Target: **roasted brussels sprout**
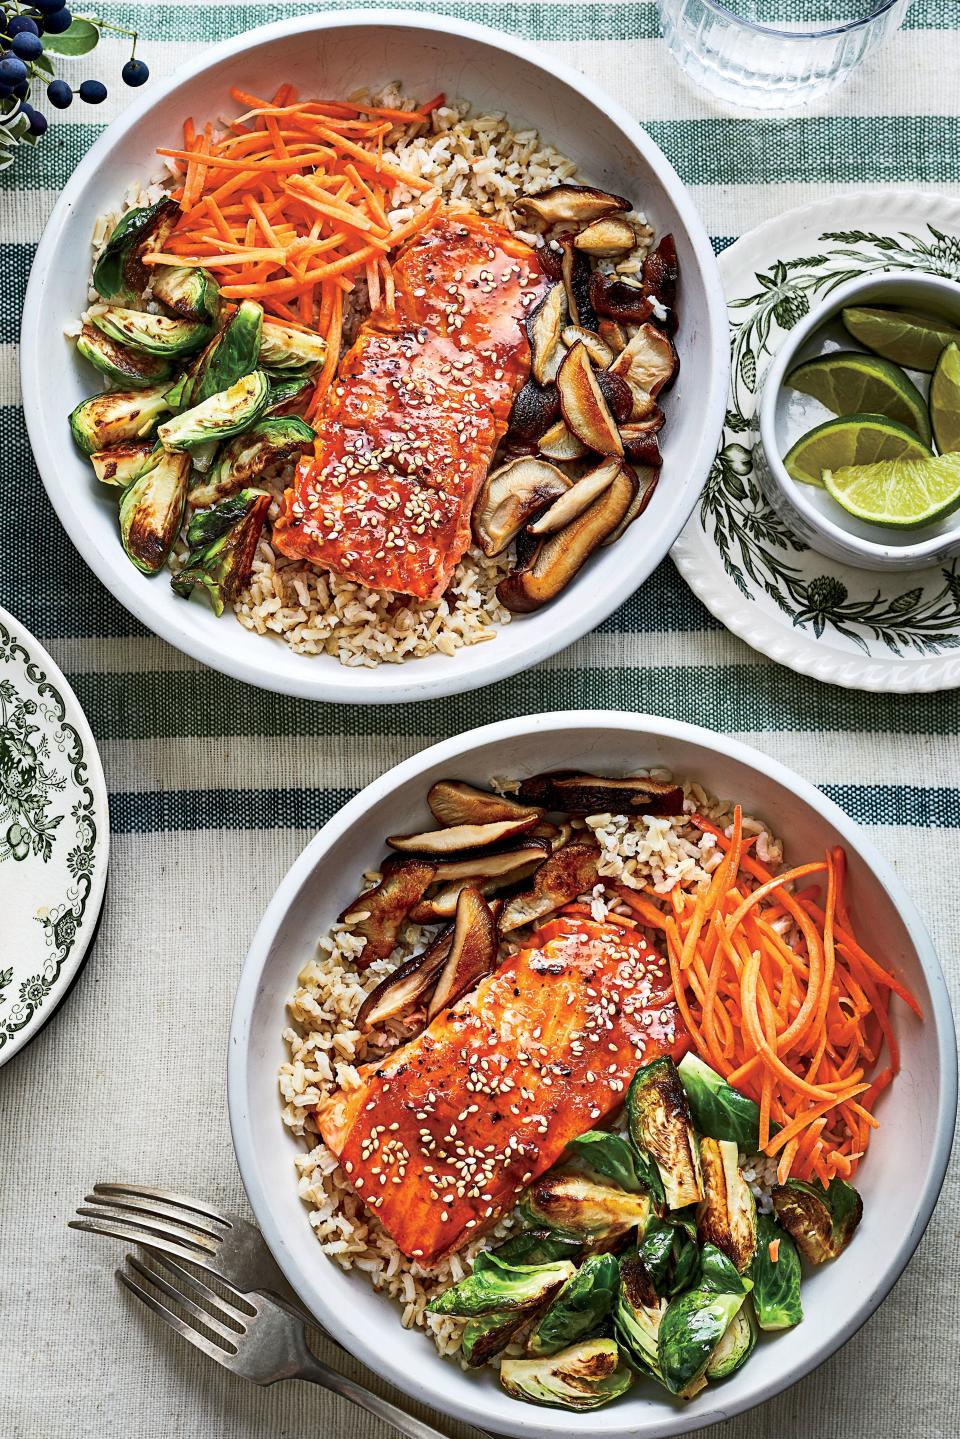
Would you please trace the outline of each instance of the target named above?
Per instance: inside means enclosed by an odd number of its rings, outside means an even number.
[[[202,482],[191,491],[191,503],[196,507],[204,507],[247,485],[268,467],[298,453],[313,441],[316,432],[302,420],[295,417],[262,418],[253,428],[227,442]]]
[[[196,405],[209,398],[228,389],[239,380],[257,369],[261,347],[263,323],[263,308],[254,301],[244,300],[194,362],[189,373],[189,381],[183,397],[184,405]]]
[[[672,1058],[662,1057],[639,1069],[634,1076],[628,1092],[627,1105],[629,1127],[632,1140],[637,1147],[648,1152],[656,1162],[663,1184],[667,1206],[673,1211],[704,1198],[699,1156],[685,1093]]]
[[[143,255],[160,247],[180,218],[180,207],[171,197],[165,197],[152,206],[128,211],[117,224],[103,249],[94,269],[93,284],[98,293],[104,301],[132,301],[140,298],[151,278],[143,264]]]
[[[757,1234],[757,1216],[755,1198],[738,1165],[738,1148],[735,1142],[703,1137],[699,1148],[704,1194],[697,1213],[697,1230],[701,1242],[714,1244],[732,1261],[741,1273],[749,1268],[756,1250]]]
[[[707,1288],[701,1283],[698,1287],[677,1295],[667,1306],[660,1323],[658,1337],[658,1362],[663,1381],[671,1392],[689,1399],[705,1385],[707,1368],[715,1351],[742,1307],[751,1287],[751,1281],[739,1279],[732,1265],[725,1261],[739,1285],[739,1290]]]
[[[678,1067],[678,1073],[685,1089],[694,1125],[698,1132],[716,1139],[735,1142],[741,1152],[754,1153],[759,1149],[759,1107],[754,1101],[731,1086],[705,1062],[691,1051],[683,1057]]]
[[[610,1186],[598,1184],[581,1176],[572,1174],[548,1173],[528,1189],[521,1204],[521,1212],[529,1224],[544,1225],[563,1234],[586,1241],[611,1240],[637,1229],[642,1233],[649,1219],[651,1207],[649,1196],[645,1194],[632,1194]]]
[[[269,383],[263,371],[254,371],[238,380],[227,389],[178,414],[159,427],[159,437],[166,448],[173,450],[192,450],[213,440],[225,440],[251,428],[261,416],[268,400]]]
[[[617,1292],[619,1265],[613,1255],[607,1253],[589,1256],[579,1269],[563,1286],[536,1323],[527,1340],[527,1351],[532,1355],[552,1355],[580,1339],[598,1333],[612,1311]]]
[[[217,321],[220,310],[219,286],[212,274],[202,267],[155,266],[152,271],[151,291],[154,298],[184,318],[208,325]]]
[[[209,326],[194,321],[116,306],[111,306],[103,310],[92,313],[91,320],[98,329],[115,341],[163,358],[170,358],[190,354],[206,342],[210,333]]]
[[[125,490],[120,501],[119,517],[121,538],[124,550],[135,566],[147,575],[156,574],[163,566],[182,524],[188,488],[190,464],[189,456],[170,453],[158,446],[137,476]]]
[[[474,1262],[472,1273],[434,1298],[428,1305],[429,1313],[469,1318],[538,1308],[560,1288],[576,1271],[572,1262],[563,1260],[541,1265],[515,1265],[507,1263],[490,1251],[482,1251]]]
[[[502,1351],[521,1327],[530,1320],[528,1310],[513,1311],[498,1311],[489,1315],[470,1319],[464,1326],[461,1337],[461,1348],[467,1363],[472,1367],[484,1366],[492,1357]]]
[[[711,1355],[704,1374],[708,1381],[718,1382],[730,1377],[742,1367],[752,1353],[757,1341],[757,1335],[748,1309],[744,1306],[738,1312]]]
[[[658,1335],[660,1323],[667,1306],[659,1296],[650,1276],[638,1254],[622,1257],[619,1267],[619,1284],[614,1316],[616,1336],[631,1358],[646,1371],[662,1382],[658,1354]]]
[[[731,1260],[713,1244],[708,1242],[702,1248],[700,1259],[700,1271],[697,1287],[718,1292],[739,1293],[752,1287],[752,1281],[743,1278]]]
[[[263,325],[260,361],[264,368],[275,371],[281,371],[316,367],[323,364],[326,356],[326,342],[320,335],[290,328],[274,320],[266,320]]]
[[[842,1179],[834,1178],[827,1188],[796,1179],[788,1179],[785,1185],[775,1187],[772,1192],[773,1204],[777,1219],[795,1242],[801,1253],[810,1263],[817,1264],[837,1257],[848,1244],[861,1219],[863,1207],[859,1193]]]
[[[625,1393],[633,1382],[632,1370],[621,1358],[618,1346],[613,1339],[602,1338],[589,1340],[549,1357],[534,1359],[504,1359],[500,1369],[501,1384],[512,1397],[545,1406],[584,1411],[600,1407]]]
[[[581,1241],[544,1229],[533,1229],[521,1231],[491,1251],[501,1262],[513,1265],[541,1265],[563,1259],[575,1259],[582,1248]]]
[[[197,584],[205,589],[214,612],[219,616],[227,603],[235,599],[248,583],[256,550],[270,503],[269,493],[254,489],[244,489],[208,510],[195,512],[186,530],[190,551],[184,564],[171,579],[171,586],[178,595],[188,599]]]
[[[132,442],[93,453],[89,456],[97,478],[103,483],[123,489],[141,472],[154,449],[153,443],[148,442]]]
[[[585,1167],[595,1174],[612,1181],[625,1191],[649,1193],[654,1204],[660,1206],[665,1202],[662,1182],[655,1164],[645,1152],[638,1151],[626,1137],[606,1131],[587,1131],[572,1141],[568,1149],[568,1157],[578,1168]]]
[[[671,1296],[692,1285],[699,1277],[700,1255],[694,1227],[692,1236],[686,1222],[679,1222],[676,1216],[661,1219],[653,1216],[648,1224],[638,1248],[638,1253],[659,1295]]]
[[[288,376],[270,375],[270,388],[268,402],[265,414],[278,417],[292,415],[305,406],[313,390],[314,383],[307,371],[292,371]]]
[[[169,363],[159,357],[132,350],[116,341],[90,324],[84,324],[76,340],[77,352],[113,383],[134,388],[148,388],[167,378],[170,372]]]
[[[750,1273],[754,1286],[752,1294],[753,1303],[759,1325],[763,1330],[778,1330],[791,1327],[799,1323],[803,1316],[801,1296],[801,1266],[798,1251],[791,1237],[768,1215],[759,1214],[758,1219],[758,1242]]]
[[[81,451],[89,454],[150,436],[159,420],[170,408],[165,384],[149,389],[114,392],[95,395],[77,405],[68,418],[74,439]]]

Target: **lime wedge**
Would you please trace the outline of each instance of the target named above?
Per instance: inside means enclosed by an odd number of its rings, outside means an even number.
[[[931,439],[930,417],[923,395],[900,367],[881,357],[856,351],[836,351],[799,365],[786,377],[785,384],[792,389],[812,396],[838,416],[869,413],[883,416],[913,429],[925,445],[929,446]]]
[[[860,519],[885,527],[912,528],[927,524],[948,514],[960,504],[960,454],[948,454],[922,459],[886,461],[874,464],[849,466],[823,472],[823,481],[827,490],[847,512]]]
[[[953,342],[960,341],[960,331],[937,317],[907,310],[849,307],[842,310],[843,323],[851,336],[870,350],[892,361],[918,371],[933,372],[943,348]]]
[[[930,390],[930,409],[937,446],[941,453],[960,452],[960,348],[957,343],[951,343],[943,351],[935,369]]]
[[[930,456],[930,451],[911,429],[881,415],[857,414],[823,423],[800,438],[783,459],[789,475],[796,481],[818,486],[823,486],[822,473],[826,470],[838,470],[843,467],[868,465],[882,460],[917,459]]]

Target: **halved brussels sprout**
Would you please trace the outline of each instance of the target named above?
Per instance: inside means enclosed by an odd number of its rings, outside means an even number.
[[[625,1393],[633,1382],[632,1370],[621,1358],[618,1346],[613,1339],[600,1338],[587,1341],[547,1358],[529,1359],[504,1359],[500,1369],[501,1384],[512,1397],[545,1406],[584,1411],[600,1407]]]
[[[127,348],[90,324],[84,324],[76,340],[77,352],[113,383],[134,388],[148,388],[167,378],[170,372],[169,363],[161,358]]]
[[[671,1296],[692,1285],[700,1276],[700,1255],[694,1226],[692,1237],[686,1223],[678,1214],[666,1219],[652,1217],[638,1247],[638,1254],[659,1295]]]
[[[252,429],[236,437],[225,445],[201,484],[191,491],[191,503],[196,507],[205,507],[250,483],[268,467],[298,453],[314,441],[315,431],[301,419],[294,417],[262,418]]]
[[[620,1237],[637,1228],[642,1235],[650,1216],[651,1206],[648,1194],[632,1194],[608,1185],[602,1185],[575,1174],[549,1173],[532,1185],[521,1202],[521,1212],[526,1220],[533,1225],[544,1225],[563,1234],[584,1240],[605,1240]]]
[[[701,1286],[677,1295],[667,1306],[660,1323],[658,1337],[658,1364],[666,1387],[672,1392],[686,1398],[692,1397],[705,1385],[707,1368],[715,1351],[739,1312],[751,1287],[750,1280],[741,1280],[739,1291],[710,1289]]]
[[[658,1295],[651,1277],[639,1255],[630,1255],[621,1259],[619,1267],[619,1284],[614,1319],[617,1337],[632,1359],[661,1382],[658,1351],[658,1332],[667,1304]]]
[[[309,367],[314,368],[323,364],[326,356],[326,341],[318,334],[290,328],[275,320],[265,320],[263,324],[260,364],[267,369],[279,371]]]
[[[738,1166],[738,1148],[735,1142],[704,1137],[700,1142],[699,1153],[705,1193],[697,1211],[697,1229],[701,1242],[714,1244],[732,1261],[741,1273],[748,1269],[753,1259],[757,1241],[757,1214],[754,1196]]]
[[[490,1251],[482,1251],[475,1260],[472,1273],[434,1298],[428,1305],[428,1313],[471,1318],[502,1312],[525,1311],[537,1308],[556,1292],[576,1271],[572,1262],[563,1260],[541,1265],[512,1265]]]
[[[160,248],[180,218],[180,207],[171,197],[165,197],[152,206],[131,210],[121,217],[103,249],[94,270],[93,283],[99,295],[106,301],[133,301],[141,297],[151,277],[142,262],[145,253]]]
[[[757,1342],[757,1336],[748,1308],[742,1307],[736,1315],[711,1355],[704,1374],[708,1381],[718,1382],[730,1377],[746,1363]]]
[[[270,502],[269,493],[254,489],[245,489],[205,511],[196,511],[187,527],[187,540],[191,548],[184,564],[171,580],[171,586],[181,597],[188,598],[197,584],[205,589],[214,612],[219,616],[228,602],[233,600],[247,585]]]
[[[156,388],[98,394],[77,405],[68,417],[74,439],[80,449],[88,454],[149,436],[163,414],[169,410],[168,387],[164,383]]]
[[[528,1229],[515,1235],[491,1251],[501,1262],[513,1265],[542,1265],[562,1259],[575,1259],[582,1247],[581,1241],[546,1229]]]
[[[682,1208],[704,1198],[699,1156],[685,1093],[672,1058],[662,1057],[639,1069],[631,1082],[627,1100],[629,1130],[634,1144],[651,1155],[656,1163],[663,1183],[666,1202],[670,1209]]]
[[[270,375],[270,390],[266,414],[278,417],[292,415],[304,407],[314,388],[314,383],[308,371],[291,371],[288,376]]]
[[[97,479],[106,484],[124,489],[142,470],[155,449],[151,442],[131,442],[93,453],[90,457]]]
[[[208,325],[217,321],[220,310],[219,285],[211,273],[202,267],[155,266],[152,271],[151,290],[153,297],[184,318]]]
[[[263,323],[263,308],[254,301],[244,300],[194,362],[189,373],[189,383],[184,395],[184,404],[192,406],[228,389],[239,380],[257,369],[261,347]]]
[[[177,412],[186,407],[186,397],[190,383],[190,376],[189,371],[183,371],[169,388],[167,397],[170,409]]]
[[[759,1325],[763,1330],[778,1330],[792,1327],[801,1321],[803,1314],[801,1295],[801,1266],[798,1251],[791,1238],[769,1215],[759,1214],[758,1219],[758,1245],[750,1271],[754,1286],[752,1298]]]
[[[567,1152],[570,1159],[578,1168],[584,1166],[594,1173],[612,1181],[626,1191],[648,1193],[655,1204],[664,1204],[663,1186],[655,1165],[648,1155],[636,1149],[626,1137],[606,1131],[588,1131],[571,1141]]]
[[[492,1357],[502,1351],[521,1327],[528,1322],[529,1314],[526,1310],[514,1311],[498,1311],[492,1314],[467,1320],[461,1336],[461,1347],[466,1363],[472,1367],[484,1366]]]
[[[225,440],[251,428],[260,418],[266,406],[269,392],[269,383],[263,371],[253,371],[223,391],[182,412],[160,426],[158,434],[163,444],[170,450],[192,450],[213,440]]]
[[[98,329],[121,344],[126,344],[150,354],[168,358],[192,353],[207,341],[210,333],[209,326],[194,321],[111,305],[107,309],[91,314],[91,320]]]
[[[729,1258],[712,1243],[706,1242],[703,1247],[700,1258],[700,1272],[697,1287],[718,1292],[740,1293],[752,1289],[752,1281],[743,1277]]]
[[[695,1128],[700,1133],[715,1139],[734,1142],[742,1152],[755,1153],[759,1148],[759,1107],[754,1101],[731,1086],[714,1070],[690,1050],[678,1065],[678,1073],[685,1090]]]
[[[120,501],[119,517],[121,540],[126,554],[137,568],[147,575],[156,574],[164,565],[181,526],[187,497],[190,463],[188,456],[170,453],[158,446],[141,471],[124,492]]]
[[[843,1180],[834,1177],[827,1188],[796,1179],[788,1179],[785,1185],[773,1187],[772,1196],[776,1217],[795,1242],[801,1253],[810,1263],[817,1264],[837,1257],[848,1244],[862,1217],[863,1205],[859,1193]]]
[[[527,1351],[532,1355],[552,1355],[569,1345],[600,1330],[613,1308],[617,1292],[619,1264],[612,1254],[604,1253],[588,1257],[577,1272],[566,1282],[537,1321],[527,1340]]]

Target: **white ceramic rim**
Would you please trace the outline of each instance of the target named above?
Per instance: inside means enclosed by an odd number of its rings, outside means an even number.
[[[786,372],[801,347],[825,320],[825,310],[832,315],[866,291],[875,291],[905,280],[928,287],[932,291],[948,291],[956,302],[960,304],[960,285],[949,279],[906,269],[899,269],[856,277],[836,287],[789,332],[767,369],[757,412],[761,445],[773,480],[811,527],[840,548],[876,564],[877,569],[887,568],[889,560],[895,560],[897,569],[909,568],[908,561],[918,569],[942,552],[946,544],[955,543],[960,547],[960,510],[954,513],[952,526],[918,543],[892,546],[862,538],[831,519],[809,501],[802,485],[793,481],[783,464],[776,438],[776,406]]]
[[[110,848],[109,804],[101,759],[92,731],[80,703],[65,676],[48,652],[24,625],[6,610],[0,607],[0,620],[30,650],[31,658],[41,665],[47,678],[57,686],[64,700],[65,717],[74,728],[82,741],[87,762],[88,781],[93,795],[98,833],[97,861],[91,879],[91,887],[84,916],[84,925],[77,944],[57,977],[56,986],[44,1006],[35,1013],[33,1020],[0,1050],[0,1068],[16,1056],[50,1021],[69,992],[73,981],[84,962],[94,937],[104,900]]]
[[[351,828],[352,824],[390,792],[436,764],[457,761],[463,754],[535,728],[540,733],[602,727],[698,743],[768,775],[821,815],[855,848],[897,905],[930,988],[932,1029],[944,1081],[939,1098],[928,1176],[914,1220],[892,1256],[882,1279],[839,1332],[826,1335],[813,1355],[782,1380],[763,1384],[751,1397],[725,1402],[723,1388],[701,1395],[697,1407],[671,1413],[662,1423],[645,1428],[647,1439],[687,1433],[746,1411],[787,1389],[829,1357],[858,1331],[893,1287],[919,1243],[936,1204],[949,1160],[957,1109],[957,1044],[950,998],[934,946],[921,917],[901,883],[864,831],[839,807],[794,771],[739,741],[698,726],[649,715],[630,715],[616,711],[578,710],[524,716],[477,728],[431,746],[397,765],[361,790],[319,831],[283,878],[255,933],[240,976],[231,1021],[227,1061],[227,1088],[231,1131],[240,1174],[254,1214],[274,1257],[304,1302],[359,1360],[415,1399],[424,1399],[388,1350],[343,1328],[336,1312],[310,1300],[283,1231],[274,1222],[268,1196],[260,1181],[250,1114],[246,1102],[246,1065],[251,1019],[262,974],[289,906],[324,854]],[[518,1404],[517,1421],[508,1432],[526,1439],[549,1433],[563,1434],[563,1416],[552,1410],[535,1410],[529,1417]],[[467,1403],[449,1402],[442,1411],[469,1424],[490,1423]],[[608,1439],[633,1432],[628,1428],[605,1430]]]
[[[217,671],[272,692],[340,703],[394,703],[437,698],[482,687],[532,667],[593,630],[635,592],[666,555],[693,511],[714,456],[726,405],[728,325],[723,289],[712,246],[685,186],[658,146],[636,121],[585,76],[517,38],[482,25],[441,14],[409,12],[399,9],[304,15],[262,26],[207,48],[131,104],[86,153],[61,194],[45,228],[31,270],[22,317],[20,364],[25,418],[34,456],[48,495],[68,535],[90,568],[132,615],[173,646]],[[235,55],[289,33],[390,25],[448,33],[511,53],[577,91],[609,117],[645,159],[682,220],[699,267],[707,299],[705,323],[715,361],[711,388],[704,400],[702,438],[687,467],[689,485],[671,516],[661,524],[661,545],[652,548],[595,598],[588,587],[569,622],[551,629],[522,653],[505,659],[497,655],[495,639],[452,656],[449,671],[426,679],[418,675],[416,662],[367,668],[324,665],[280,677],[265,673],[252,635],[250,661],[220,653],[214,639],[184,634],[166,617],[144,609],[122,552],[103,553],[73,507],[71,487],[62,481],[57,450],[68,441],[45,430],[35,397],[42,393],[46,363],[36,339],[45,277],[54,260],[74,199],[109,155],[116,143],[146,117],[155,104],[178,86]]]

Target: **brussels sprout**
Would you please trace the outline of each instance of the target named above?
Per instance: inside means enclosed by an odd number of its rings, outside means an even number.
[[[170,409],[177,412],[186,407],[186,397],[190,384],[190,373],[186,371],[179,375],[168,391],[167,396]]]
[[[269,385],[262,371],[254,371],[237,381],[227,389],[178,414],[159,427],[159,437],[166,448],[174,450],[192,450],[213,440],[227,439],[252,427],[261,416],[266,405]]]
[[[530,1187],[521,1204],[521,1212],[527,1222],[535,1226],[546,1225],[560,1233],[585,1241],[617,1238],[636,1228],[643,1232],[650,1215],[649,1195],[633,1194],[605,1185],[598,1184],[579,1175],[550,1173]]]
[[[663,1184],[667,1206],[672,1210],[684,1207],[703,1198],[702,1179],[698,1152],[685,1093],[672,1060],[663,1056],[636,1071],[628,1092],[627,1107],[630,1135],[637,1148],[647,1151],[656,1162]]]
[[[754,1286],[752,1298],[759,1325],[763,1330],[778,1330],[788,1328],[799,1323],[803,1316],[801,1296],[801,1266],[798,1251],[791,1237],[768,1215],[760,1214],[758,1218],[758,1245],[750,1271]],[[777,1259],[771,1259],[770,1244],[776,1244]]]
[[[93,453],[90,457],[97,479],[108,485],[125,488],[142,470],[155,449],[151,442],[132,442]]]
[[[742,1273],[750,1267],[756,1248],[756,1203],[752,1192],[738,1166],[738,1150],[736,1142],[705,1137],[700,1140],[699,1152],[704,1186],[704,1198],[697,1209],[697,1229],[700,1241],[713,1243],[726,1254]]]
[[[152,389],[114,392],[96,395],[76,406],[69,416],[69,422],[75,441],[81,450],[88,454],[149,436],[160,418],[170,408],[167,398],[167,385],[161,385]]]
[[[235,599],[248,583],[256,550],[270,503],[269,493],[254,489],[245,489],[208,510],[195,512],[186,530],[190,551],[184,564],[171,579],[171,586],[182,598],[188,598],[197,584],[203,587],[216,614],[221,615],[226,603]]]
[[[582,1248],[582,1242],[544,1229],[530,1229],[517,1234],[490,1252],[504,1263],[515,1265],[539,1265],[566,1258],[575,1259]]]
[[[702,1135],[734,1142],[742,1152],[753,1153],[759,1149],[759,1107],[754,1101],[731,1086],[706,1063],[691,1051],[683,1057],[678,1067],[678,1073],[685,1089],[695,1129]]]
[[[757,1341],[756,1331],[747,1308],[742,1306],[711,1355],[704,1376],[711,1381],[718,1382],[730,1377],[743,1366],[753,1351]]]
[[[613,1339],[601,1338],[589,1340],[549,1357],[533,1359],[504,1359],[500,1369],[501,1384],[510,1396],[545,1406],[581,1411],[597,1408],[626,1393],[633,1381],[632,1370],[621,1358],[618,1346]]]
[[[658,1335],[660,1323],[667,1306],[665,1301],[659,1297],[651,1277],[639,1256],[634,1255],[621,1258],[617,1301],[614,1313],[615,1328],[618,1339],[632,1359],[661,1382],[658,1353]]]
[[[467,1363],[472,1367],[482,1366],[507,1346],[517,1332],[529,1319],[529,1310],[497,1311],[489,1315],[468,1320],[464,1326],[461,1337],[461,1348]]]
[[[247,484],[268,467],[299,452],[316,438],[313,429],[299,418],[293,417],[262,418],[255,426],[227,443],[202,483],[191,492],[191,503],[197,507],[209,505]]]
[[[706,1243],[702,1249],[700,1257],[700,1275],[697,1288],[719,1292],[740,1293],[752,1289],[752,1280],[743,1277],[729,1258],[712,1243]]]
[[[195,405],[229,388],[239,380],[257,369],[262,337],[263,311],[261,305],[249,300],[244,300],[198,357],[191,368],[188,389],[184,396],[184,404]]]
[[[795,1179],[788,1179],[785,1185],[773,1187],[772,1196],[776,1217],[795,1242],[803,1257],[815,1265],[836,1258],[848,1244],[861,1219],[863,1207],[859,1193],[842,1179],[834,1178],[827,1188]]]
[[[179,220],[181,212],[178,204],[169,197],[165,197],[152,206],[128,211],[117,224],[102,251],[94,270],[93,283],[99,295],[106,301],[133,301],[141,297],[150,279],[143,261],[143,255],[162,246],[166,238]]]
[[[294,414],[306,404],[314,388],[314,382],[307,371],[295,371],[286,376],[270,375],[270,391],[266,413],[272,415],[283,415]]]
[[[700,1257],[694,1226],[692,1238],[689,1232],[686,1215],[679,1223],[677,1215],[662,1219],[654,1217],[649,1222],[638,1249],[638,1253],[658,1293],[662,1295],[672,1295],[692,1285],[698,1277]]]
[[[506,1263],[488,1251],[482,1251],[474,1262],[472,1273],[433,1299],[428,1306],[428,1312],[470,1318],[537,1308],[556,1292],[576,1271],[574,1265],[567,1260],[541,1265],[513,1265]]]
[[[113,383],[127,387],[146,388],[156,385],[170,374],[169,363],[159,357],[134,351],[119,343],[89,324],[84,324],[76,340],[77,352]]]
[[[636,1150],[628,1140],[619,1135],[603,1131],[588,1131],[572,1141],[568,1149],[568,1157],[579,1167],[585,1167],[594,1173],[611,1180],[625,1190],[649,1193],[655,1204],[664,1205],[663,1187],[656,1166],[646,1153]]]
[[[150,312],[116,306],[91,314],[92,323],[102,332],[119,343],[128,345],[151,354],[166,358],[189,354],[205,343],[210,333],[208,325],[180,318],[173,318]]]
[[[121,496],[119,516],[121,538],[124,550],[135,566],[145,574],[155,575],[163,566],[181,526],[186,502],[190,465],[188,456],[170,453],[158,447],[138,475]]]
[[[675,1238],[672,1277],[664,1291],[671,1296],[681,1292],[698,1281],[701,1264],[701,1255],[697,1244],[684,1235],[679,1235]]]
[[[588,1257],[579,1270],[565,1283],[530,1333],[527,1343],[527,1352],[533,1355],[551,1355],[576,1341],[599,1331],[612,1310],[617,1291],[619,1268],[617,1260],[609,1253]]]
[[[267,369],[279,371],[308,367],[313,368],[323,364],[326,356],[326,342],[320,335],[290,328],[273,320],[266,320],[263,325],[262,343],[259,362]]]
[[[212,274],[201,267],[155,266],[153,270],[151,290],[153,297],[186,319],[208,324],[217,322],[220,309],[219,286]]]
[[[658,1363],[665,1385],[672,1392],[688,1399],[704,1387],[706,1370],[714,1352],[742,1307],[751,1286],[750,1280],[740,1280],[732,1266],[725,1260],[739,1284],[739,1291],[714,1289],[701,1286],[678,1295],[669,1302],[660,1323],[658,1335]]]

